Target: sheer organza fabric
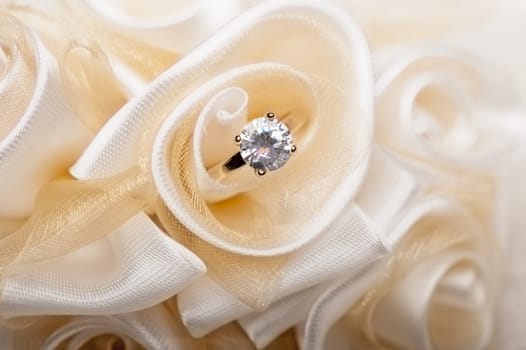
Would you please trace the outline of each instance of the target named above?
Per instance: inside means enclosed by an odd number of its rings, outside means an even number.
[[[352,198],[363,178],[367,164],[371,142],[372,76],[364,40],[359,31],[350,24],[339,27],[332,22],[333,16],[343,24],[346,19],[330,8],[274,5],[255,10],[231,25],[158,78],[143,95],[133,99],[102,129],[71,172],[84,182],[63,180],[47,185],[36,201],[36,210],[30,220],[8,237],[19,248],[9,249],[13,256],[5,255],[6,274],[34,283],[37,275],[24,271],[25,266],[60,256],[62,251],[72,251],[106,235],[117,236],[126,225],[148,219],[139,212],[141,208],[157,210],[169,231],[199,254],[203,260],[224,265],[210,274],[225,287],[253,307],[262,308],[271,302],[275,284],[286,260],[301,262],[307,251],[286,257],[312,241],[345,209],[348,216],[338,220],[353,223],[358,240],[363,242],[362,247],[349,247],[357,252],[350,261],[360,266],[369,263],[385,252],[381,239],[369,226],[366,217],[352,205]],[[282,205],[282,210],[274,210],[275,215],[281,215],[282,226],[277,233],[270,222],[278,217],[267,217],[271,212],[260,207],[262,219],[253,232],[232,235],[234,241],[215,227],[212,235],[199,234],[208,220],[205,209],[213,206],[204,201],[193,215],[175,207],[165,175],[170,166],[162,163],[163,153],[189,152],[192,148],[176,147],[170,150],[163,148],[168,136],[181,138],[177,145],[184,144],[189,136],[178,135],[188,128],[169,129],[174,122],[196,124],[194,119],[176,113],[188,105],[199,110],[206,106],[193,101],[198,97],[204,101],[213,97],[215,79],[223,84],[215,87],[216,91],[235,85],[252,96],[246,113],[237,115],[241,120],[262,112],[271,104],[291,110],[302,126],[298,133],[298,143],[306,149],[302,155],[313,162],[317,152],[326,153],[324,166],[308,168],[298,161],[288,172],[280,176],[291,189],[290,196],[306,196],[293,188],[308,185],[303,181],[318,181],[318,201],[289,200],[283,202],[279,196],[265,198],[259,188],[253,190],[254,204]],[[254,41],[238,35],[246,29],[270,43],[279,35],[278,26],[291,30],[291,40],[275,44],[277,48],[259,52],[254,49]],[[16,292],[29,282],[17,281],[4,286],[7,310],[3,315],[10,318],[27,314],[17,304]],[[181,288],[203,269],[190,252],[179,249],[185,261],[190,261],[188,274],[183,273],[175,288]],[[306,39],[319,36],[318,42],[326,48],[317,59],[307,62],[300,59],[299,51],[307,51]],[[58,290],[58,280],[47,281],[39,281],[65,299],[54,303],[65,308],[54,308],[53,313],[80,312],[68,308],[70,296]],[[327,264],[310,283],[315,285],[319,279],[336,275],[345,265]],[[150,158],[154,181],[165,203],[156,206],[149,177]],[[236,223],[228,220],[228,206],[224,205],[212,217],[224,219],[223,228]],[[286,280],[288,293],[306,286],[302,277],[301,283]],[[332,130],[339,130],[342,135],[333,139],[334,145],[321,142]],[[280,45],[298,45],[293,55],[283,55]],[[296,104],[286,107],[283,94],[297,95]],[[341,69],[350,69],[346,75],[328,63],[339,56]],[[50,312],[52,302],[47,296],[38,313]],[[222,50],[233,50],[232,62],[220,59]],[[193,72],[201,64],[209,70],[198,79]],[[239,183],[230,190],[229,197],[239,197]],[[245,207],[235,198],[231,200],[233,209]],[[256,91],[268,91],[270,99],[265,101]],[[330,152],[330,147],[343,146],[338,153]],[[351,54],[355,61],[350,67],[346,61]],[[312,206],[299,208],[295,204],[304,202]],[[342,119],[341,114],[356,116],[350,120]],[[51,215],[56,215],[51,225],[45,221]],[[150,231],[155,232],[157,226],[150,220]],[[24,300],[24,304],[30,303],[32,297],[31,292]],[[172,210],[164,220],[165,207]],[[245,272],[251,268],[258,272],[251,275]],[[184,165],[191,171],[195,165],[190,163]],[[270,63],[249,64],[267,59]],[[201,190],[194,185],[194,197]],[[317,118],[326,118],[324,122],[313,122]],[[202,156],[198,154],[191,158],[201,160]],[[115,310],[127,311],[115,304]],[[157,136],[157,129],[167,117]],[[311,177],[301,176],[311,170]],[[135,308],[146,303],[137,301]],[[261,288],[250,288],[256,282]],[[125,137],[114,136],[124,131]],[[324,244],[337,245],[337,240]],[[352,93],[353,97],[345,97],[345,93]],[[149,153],[153,143],[153,158]],[[49,279],[61,279],[52,274]],[[278,94],[277,85],[284,89]],[[172,215],[178,222],[171,223]],[[238,269],[234,274],[227,269]],[[241,183],[250,183],[245,177]],[[236,273],[240,278],[232,280]],[[260,234],[260,239],[252,242]]]
[[[500,259],[496,246],[507,241],[501,204],[503,173],[522,148],[525,128],[522,108],[508,81],[480,59],[448,48],[418,50],[395,60],[382,53],[371,57],[365,37],[351,17],[325,3],[270,2],[249,10],[218,31],[218,26],[246,5],[229,2],[223,6],[204,1],[192,6],[183,2],[177,15],[146,14],[142,22],[94,2],[63,1],[65,13],[80,18],[68,38],[57,34],[63,25],[40,13],[18,7],[8,7],[3,27],[1,102],[14,107],[2,121],[0,176],[7,196],[1,200],[0,314],[9,326],[35,322],[26,332],[43,348],[102,348],[221,348],[221,344],[195,340],[236,320],[257,348],[263,348],[294,325],[301,349],[347,348],[482,349],[492,343]],[[284,169],[257,179],[248,167],[216,179],[209,170],[236,152],[232,139],[248,121],[270,111],[284,117],[293,128],[298,151]],[[368,19],[375,16],[367,11],[358,14],[373,48],[405,38],[404,30],[382,37],[384,18],[376,28]],[[30,347],[23,331],[9,332],[0,327],[0,341],[22,349]],[[442,24],[456,21],[445,12],[425,35],[435,35]],[[83,314],[40,322],[17,317]],[[57,137],[42,138],[51,126]],[[417,19],[395,20],[405,27]],[[201,44],[196,43],[215,30],[215,34]],[[373,63],[379,78],[373,82]],[[237,347],[245,341],[238,332]]]

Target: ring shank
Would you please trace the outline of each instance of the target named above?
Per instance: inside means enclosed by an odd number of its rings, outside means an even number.
[[[223,167],[225,171],[232,171],[241,167],[245,165],[246,164],[242,157],[240,152],[238,152],[234,155],[223,164]]]

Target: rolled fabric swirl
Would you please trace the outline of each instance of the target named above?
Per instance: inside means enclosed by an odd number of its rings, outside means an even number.
[[[2,197],[0,204],[0,218],[11,219],[23,219],[30,215],[34,207],[37,193],[43,184],[66,171],[87,144],[93,135],[89,128],[75,115],[65,94],[57,62],[34,33],[13,17],[2,13],[0,21],[2,28],[2,41],[0,58],[1,68],[0,97],[3,110],[0,126],[0,190]]]
[[[143,214],[131,219],[117,215],[119,224],[108,229],[109,239],[89,244],[102,237],[96,223],[76,236],[66,222],[79,228],[85,214],[76,205],[83,202],[82,186],[63,176],[89,141],[93,134],[124,99],[113,83],[111,72],[103,56],[96,46],[74,31],[65,35],[58,32],[56,19],[33,10],[16,7],[2,7],[2,79],[0,97],[6,109],[2,119],[2,139],[0,143],[0,172],[2,196],[0,203],[0,316],[2,320],[34,315],[79,313],[91,314],[128,312],[153,305],[175,294],[188,283],[204,272],[205,267],[195,256],[166,236]],[[116,182],[100,187],[88,185],[103,202],[108,202],[104,192]],[[147,291],[129,287],[141,281]],[[158,278],[168,272],[170,278],[157,283]],[[99,87],[103,76],[108,93]],[[141,255],[146,251],[154,253],[148,256]],[[93,259],[102,264],[92,264]],[[152,237],[143,236],[147,231]]]
[[[154,81],[145,93],[134,98],[105,126],[72,169],[72,173],[79,179],[111,177],[127,171],[139,162],[141,169],[151,168],[156,189],[162,200],[155,210],[166,230],[205,261],[212,277],[236,297],[255,308],[264,308],[270,303],[276,280],[285,260],[301,256],[300,249],[315,241],[345,208],[347,214],[340,220],[352,222],[365,247],[356,257],[364,257],[363,264],[385,251],[380,238],[368,228],[368,219],[353,207],[352,200],[364,177],[371,148],[371,79],[368,54],[363,38],[347,17],[327,5],[271,3],[252,9],[224,28]],[[220,183],[209,176],[206,170],[213,162],[232,155],[232,137],[243,122],[260,115],[272,108],[277,115],[292,111],[303,125],[296,135],[302,149],[286,168],[259,181],[249,172],[240,170]],[[313,54],[310,48],[314,43],[324,48],[316,53],[319,57],[305,60],[301,52]],[[286,30],[291,34],[285,38],[277,28]],[[341,266],[335,264],[332,273],[336,273]],[[257,45],[265,46],[266,50],[256,50]],[[272,189],[279,185],[285,192]],[[310,166],[321,160],[320,166]],[[245,228],[243,222],[253,222]]]

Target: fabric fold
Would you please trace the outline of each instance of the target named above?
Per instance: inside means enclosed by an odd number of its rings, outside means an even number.
[[[485,281],[480,272],[484,270],[483,263],[469,252],[452,251],[444,256],[439,256],[419,265],[409,276],[396,287],[378,305],[372,320],[374,329],[377,329],[378,335],[390,343],[405,349],[447,349],[453,347],[459,349],[482,349],[486,347],[491,337],[493,324],[492,319],[491,302],[488,298]],[[443,311],[457,316],[457,320],[447,320],[454,325],[438,324],[433,322],[433,308],[443,307],[448,311]],[[465,327],[462,335],[458,334],[450,339],[437,339],[433,332],[455,331],[455,327]],[[483,317],[479,320],[465,315],[472,313],[481,313]],[[396,314],[398,322],[394,322],[390,316]],[[454,267],[468,269],[455,272]],[[415,293],[415,285],[419,285],[419,292]],[[469,318],[472,324],[465,324]],[[449,279],[457,279],[450,283]],[[440,331],[432,327],[439,327]]]
[[[520,137],[526,130],[522,109],[518,96],[501,72],[489,63],[466,52],[446,47],[431,49],[415,49],[401,58],[388,63],[376,84],[376,93],[378,97],[378,127],[376,133],[378,141],[392,152],[415,161],[435,166],[468,170],[481,170],[491,172],[496,163],[506,164],[517,148]]]
[[[268,309],[262,312],[255,312],[242,317],[238,321],[242,328],[258,349],[264,349],[275,339],[293,326],[299,324],[306,319],[313,303],[327,287],[325,283],[320,285],[303,290],[297,293],[284,298],[270,305]]]
[[[223,28],[155,80],[144,93],[135,97],[108,122],[71,170],[77,178],[109,178],[138,165],[146,175],[151,170],[156,188],[162,200],[155,209],[164,228],[177,240],[197,254],[209,268],[209,275],[237,298],[257,309],[267,308],[284,262],[301,247],[316,239],[353,199],[365,175],[371,150],[372,124],[372,80],[370,63],[364,38],[351,19],[326,4],[270,2],[253,8]],[[211,196],[217,183],[202,181],[208,175],[192,161],[201,158],[195,152],[202,143],[193,143],[204,130],[195,129],[200,113],[206,113],[207,105],[221,90],[244,89],[248,93],[247,122],[272,108],[278,115],[291,115],[288,122],[300,124],[297,134],[299,150],[287,168],[258,182],[245,169],[228,179],[230,185],[237,181],[237,190],[215,198]],[[301,52],[313,52],[310,48],[314,43],[325,48],[316,53],[318,59],[304,60]],[[231,143],[232,136],[219,134],[207,137],[207,142]],[[254,212],[260,213],[256,224],[243,227],[239,225],[246,218],[254,218]],[[322,156],[323,165],[308,168],[307,164],[315,164]],[[266,50],[255,50],[255,43],[266,46]],[[278,181],[287,191],[275,191]],[[308,208],[297,208],[298,203],[308,204]],[[278,27],[291,34],[284,37]],[[210,196],[200,194],[204,187]],[[248,188],[239,183],[252,183]],[[330,152],[337,147],[339,152]]]
[[[504,207],[507,196],[519,207],[521,190],[515,188],[524,167],[514,167],[519,176],[505,174],[516,156],[524,157],[525,112],[509,81],[491,65],[470,54],[446,47],[415,49],[391,61],[378,50],[372,58],[368,48],[432,37],[447,23],[450,33],[471,25],[485,16],[488,4],[464,17],[467,2],[458,5],[458,14],[437,6],[433,15],[416,3],[412,7],[421,18],[395,11],[373,15],[380,4],[362,5],[356,21],[363,23],[367,36],[349,15],[327,2],[274,0],[261,3],[220,27],[249,3],[241,0],[152,3],[141,11],[130,1],[104,4],[91,0],[60,0],[74,24],[14,4],[4,7],[16,17],[0,16],[0,137],[0,321],[26,327],[27,332],[0,328],[0,344],[9,350],[36,346],[43,349],[191,349],[208,346],[207,336],[235,321],[260,350],[293,326],[301,349],[396,348],[407,350],[482,350],[491,345],[497,328],[497,346],[512,347],[507,336],[520,328],[505,325],[520,317],[514,303],[504,299],[499,317],[495,318],[501,268],[498,254],[510,251],[507,262],[518,262],[521,240],[507,230],[521,231],[518,210]],[[221,166],[240,149],[233,141],[245,124],[271,111],[291,129],[297,150],[283,169],[257,177],[248,165],[228,172]],[[516,298],[522,288],[518,269],[509,269],[506,282],[518,290],[501,294]],[[424,18],[429,25],[412,35],[407,29]],[[373,63],[377,63],[379,80],[374,81]]]
[[[90,140],[92,133],[73,112],[63,89],[62,82],[56,61],[33,32],[26,28],[13,17],[2,15],[1,22],[5,54],[5,64],[0,86],[0,97],[5,108],[0,145],[0,191],[2,195],[0,206],[0,217],[22,219],[29,216],[34,206],[37,193],[46,182],[66,171]]]
[[[205,277],[182,291],[178,299],[178,303],[182,318],[192,335],[201,336],[233,320],[239,319],[259,347],[263,347],[288,328],[292,327],[307,317],[309,309],[300,310],[296,309],[296,303],[302,300],[310,300],[328,288],[328,282],[335,278],[339,279],[348,275],[350,281],[354,281],[355,275],[360,275],[362,270],[388,255],[390,250],[403,236],[402,228],[394,231],[393,227],[403,217],[405,208],[409,205],[418,191],[418,185],[415,178],[401,165],[380,149],[376,148],[372,153],[370,169],[356,198],[357,203],[340,215],[340,219],[328,228],[323,234],[324,238],[316,241],[296,253],[284,268],[271,305],[266,311],[255,312],[226,292],[220,285]],[[281,311],[288,309],[295,310],[290,314],[297,316],[278,319]],[[358,246],[358,242],[370,239],[375,236],[376,243]],[[353,212],[364,223],[358,226],[351,219]],[[259,320],[272,320],[268,330],[261,325]],[[251,327],[262,327],[255,335],[257,330]]]
[[[88,342],[104,334],[114,336],[99,340],[101,344],[108,344],[96,348],[114,348],[110,345],[119,340],[131,347],[135,346],[148,349],[167,349],[172,348],[191,349],[191,341],[166,307],[161,304],[151,308],[140,311],[115,316],[77,317],[56,330],[47,338],[40,348],[44,350],[54,350],[62,344],[69,344],[67,349],[75,350],[79,349]]]
[[[130,312],[146,308],[163,301],[177,293],[205,272],[206,268],[198,258],[185,248],[165,235],[145,214],[139,214],[133,217],[107,237],[92,243],[65,256],[46,261],[37,265],[24,266],[5,278],[0,306],[0,314],[5,318],[40,315],[67,315],[71,314],[92,315],[118,314]]]
[[[387,254],[387,251],[375,232],[371,232],[369,222],[362,212],[355,205],[346,210],[355,214],[341,215],[339,219],[324,233],[324,237],[294,254],[283,268],[273,296],[273,301],[278,301],[292,294],[312,287],[344,273],[353,275],[369,264]],[[251,313],[252,309],[221,288],[221,286],[209,280],[201,279],[198,283],[192,284],[180,293],[177,300],[182,319],[192,335],[201,336],[229,322]]]

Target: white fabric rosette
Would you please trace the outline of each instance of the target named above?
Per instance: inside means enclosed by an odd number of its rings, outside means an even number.
[[[177,316],[165,305],[160,304],[140,311],[111,316],[78,316],[42,319],[23,330],[13,332],[2,344],[2,348],[7,350],[16,349],[53,349],[62,348],[70,350],[84,349],[88,348],[93,349],[107,350],[120,348],[128,350],[137,349],[191,349],[195,348],[196,343],[187,333]]]
[[[286,330],[305,321],[315,301],[343,276],[349,276],[350,291],[358,297],[363,294],[373,282],[379,272],[377,268],[387,258],[388,254],[382,254],[367,264],[356,269],[352,263],[346,264],[341,272],[316,284],[308,284],[308,288],[296,290],[292,293],[283,292],[284,297],[279,297],[264,311],[252,311],[245,305],[235,300],[211,281],[212,286],[200,287],[205,291],[190,299],[199,312],[207,307],[211,308],[205,327],[214,327],[232,319],[237,319],[240,325],[258,349],[264,348]],[[411,203],[419,187],[413,176],[379,150],[375,150],[372,154],[371,162],[364,182],[355,199],[355,205],[366,213],[369,223],[375,232],[379,232],[388,252],[406,232],[401,230],[397,233],[388,235],[390,227],[401,218],[407,205]],[[317,269],[307,264],[309,260],[298,264],[290,264],[291,272],[284,272],[284,278],[295,279],[296,271],[303,271],[306,281],[310,280],[312,271]],[[317,250],[321,250],[319,265],[323,265],[322,259],[326,257],[324,245],[316,245]],[[317,258],[317,254],[310,252],[313,262]],[[189,287],[198,289],[199,283]],[[185,298],[186,289],[179,297]],[[211,288],[216,295],[207,292]],[[203,309],[198,303],[205,303]],[[297,335],[300,340],[303,336]],[[203,295],[207,297],[205,302]]]
[[[234,324],[223,327],[220,332],[216,332],[202,339],[193,338],[182,323],[177,311],[175,303],[167,302],[139,311],[115,315],[83,316],[68,316],[43,318],[24,328],[7,333],[0,327],[0,339],[3,350],[33,349],[52,350],[57,349],[78,350],[82,349],[105,350],[121,349],[126,350],[145,349],[149,350],[166,349],[196,350],[201,349],[227,350],[236,347],[242,349],[254,349],[249,339],[244,336],[242,330]],[[276,343],[274,347],[281,350],[283,343]]]
[[[187,334],[183,326],[167,307],[161,304],[141,311],[113,316],[81,317],[74,318],[53,332],[40,347],[43,350],[52,350],[57,348],[62,344],[67,344],[67,350],[76,350],[91,342],[93,347],[100,349],[114,349],[118,342],[123,349],[192,349],[192,340]]]
[[[147,6],[141,0],[121,1],[109,1],[102,3],[95,0],[84,0],[78,1],[62,0],[64,7],[79,17],[87,17],[101,21],[103,25],[113,32],[119,33],[156,47],[177,53],[185,53],[189,51],[221,26],[233,16],[239,14],[245,7],[240,0],[227,0],[220,3],[208,0],[189,1],[185,0],[177,0],[168,2],[161,0],[149,1]]]
[[[266,309],[271,310],[302,292],[311,295],[310,290],[344,273],[355,275],[388,252],[392,243],[382,239],[383,223],[393,218],[415,188],[414,179],[381,151],[375,152],[371,164],[373,87],[369,54],[362,34],[347,15],[325,4],[297,2],[270,2],[250,10],[222,29],[150,84],[146,92],[135,97],[104,127],[71,171],[79,179],[105,179],[127,172],[138,164],[149,168],[161,200],[148,211],[157,213],[161,224],[173,237],[195,253],[207,265],[208,275],[183,290],[177,297],[178,306],[184,323],[194,336],[201,336],[229,322]],[[286,118],[286,123],[291,125],[298,150],[284,169],[256,178],[248,165],[219,179],[209,170],[237,152],[231,140],[248,121],[269,111]],[[262,346],[296,322],[294,317],[289,319],[258,344]],[[381,205],[367,198],[387,190]],[[366,176],[370,164],[375,170],[374,175]],[[304,304],[300,314],[306,315],[308,304]]]
[[[241,0],[225,0],[220,2],[208,0],[189,1],[185,0],[169,1],[149,1],[147,5],[142,1],[128,1],[62,0],[61,4],[66,15],[73,18],[86,31],[99,41],[108,56],[120,84],[129,96],[141,93],[149,82],[172,65],[183,55],[188,52],[245,8]]]
[[[386,66],[376,85],[377,99],[377,138],[382,148],[412,169],[421,189],[406,214],[386,231],[398,243],[391,258],[372,267],[373,271],[358,278],[352,276],[334,283],[325,290],[314,303],[306,322],[298,327],[299,339],[303,349],[347,348],[351,346],[391,346],[407,349],[482,349],[487,347],[493,336],[495,299],[497,295],[497,257],[500,253],[498,242],[502,237],[502,213],[498,201],[502,174],[496,165],[505,166],[516,155],[516,149],[522,142],[520,136],[524,129],[524,121],[517,96],[503,77],[492,66],[469,54],[443,48],[422,50],[403,57]],[[379,282],[373,282],[383,269],[385,277]]]
[[[374,274],[364,274],[359,281],[362,287],[360,295],[355,279],[341,280],[326,290],[314,304],[305,324],[299,330],[301,349],[343,349],[353,346],[394,346],[406,349],[485,349],[492,339],[495,298],[495,256],[490,247],[494,243],[484,221],[476,218],[460,203],[445,197],[436,197],[422,202],[408,211],[407,215],[394,230],[406,231],[406,236],[387,263],[376,266],[376,273],[384,269],[383,279],[380,283],[374,281]]]
[[[9,232],[9,226],[4,226],[4,218],[7,224],[9,219],[24,219],[32,213],[37,193],[42,185],[65,170],[76,158],[88,142],[93,133],[87,128],[73,111],[63,89],[62,80],[57,62],[32,30],[4,12],[1,16],[0,77],[0,96],[2,108],[2,116],[0,124],[0,192],[2,196],[0,203],[0,236]]]
[[[299,342],[304,350],[373,345],[417,349],[483,349],[492,337],[495,275],[491,231],[501,227],[493,206],[499,188],[497,168],[506,165],[525,130],[520,107],[505,79],[484,62],[466,54],[443,49],[418,51],[386,66],[374,89],[370,57],[363,36],[351,18],[325,3],[271,2],[255,7],[222,29],[158,77],[142,91],[143,85],[180,57],[175,47],[183,50],[196,40],[183,34],[216,11],[204,1],[164,20],[132,22],[130,17],[88,0],[84,3],[107,20],[106,27],[121,33],[100,36],[122,85],[134,97],[102,129],[70,172],[80,181],[46,186],[37,201],[35,220],[20,226],[32,211],[38,189],[70,164],[92,134],[85,120],[76,116],[61,85],[62,73],[52,67],[53,57],[30,31],[22,31],[41,62],[47,62],[56,84],[38,91],[40,75],[36,74],[35,93],[15,106],[23,111],[21,119],[6,118],[6,141],[19,125],[24,125],[7,147],[0,171],[16,189],[28,190],[18,208],[6,202],[0,237],[16,231],[38,241],[35,228],[44,228],[44,244],[24,247],[0,285],[0,313],[3,318],[37,315],[95,315],[76,318],[56,330],[46,341],[44,349],[66,344],[73,350],[95,340],[100,348],[110,348],[120,341],[127,348],[192,348],[181,325],[161,305],[135,313],[178,294],[176,300],[185,327],[198,338],[236,319],[258,348],[263,348],[289,327],[297,325]],[[219,179],[212,170],[237,151],[231,140],[247,122],[271,110],[291,127],[298,150],[284,168],[257,179],[248,165]],[[160,59],[143,71],[133,71],[149,58],[123,62],[127,46],[152,40],[147,46],[134,46]],[[59,137],[42,142],[39,130],[52,124]],[[63,231],[53,232],[60,222],[39,221],[47,212],[62,220]],[[2,85],[25,83],[12,74],[6,69]],[[377,98],[376,146],[373,141],[373,93]],[[7,67],[24,68],[24,64],[10,64],[10,47],[0,57]],[[162,33],[176,33],[183,39],[174,47]],[[29,181],[8,166],[28,166]],[[234,8],[227,6],[212,27],[229,17]],[[46,164],[19,161],[29,152]],[[0,341],[13,337],[0,328]]]
[[[14,318],[24,316],[81,314],[79,315],[101,315],[126,313],[147,308],[171,297],[206,271],[202,262],[186,249],[169,238],[159,229],[151,224],[150,219],[144,214],[134,216],[119,228],[111,232],[106,238],[100,239],[68,254],[34,265],[23,266],[17,269],[16,273],[5,279],[3,286],[0,313],[3,318]]]
[[[384,72],[376,84],[378,115],[376,136],[379,142],[392,152],[397,154],[405,159],[450,169],[475,170],[484,171],[492,175],[498,174],[499,167],[509,163],[522,140],[521,136],[524,131],[524,123],[522,106],[518,95],[506,76],[494,66],[478,57],[464,52],[444,47],[416,50],[384,68]]]
[[[64,175],[89,142],[97,128],[122,99],[118,91],[91,90],[100,88],[98,79],[103,75],[108,89],[116,87],[97,47],[83,42],[83,37],[53,36],[57,23],[42,14],[18,7],[2,7],[1,22],[2,34],[0,57],[1,67],[0,97],[4,109],[1,122],[0,161],[0,189],[2,196],[0,203],[0,315],[2,320],[25,316],[78,313],[92,314],[128,312],[151,306],[175,294],[189,281],[203,273],[204,267],[198,259],[151,224],[147,216],[138,215],[110,234],[107,239],[97,240],[97,230],[82,233],[78,242],[67,227],[62,227],[67,220],[66,208],[72,197],[61,203],[61,197],[70,190],[83,201],[81,193],[69,179],[55,179]],[[74,208],[77,212],[75,221],[80,219],[85,213]],[[45,43],[39,38],[40,33]]]

